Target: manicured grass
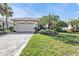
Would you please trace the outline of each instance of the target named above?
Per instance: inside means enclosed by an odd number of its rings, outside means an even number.
[[[48,36],[50,35],[35,34],[33,36],[27,45],[23,50],[21,54],[19,55],[24,56],[65,56],[63,55],[69,56],[70,55],[72,56],[75,55],[73,56],[78,55],[79,57],[79,33],[61,33],[57,35]]]

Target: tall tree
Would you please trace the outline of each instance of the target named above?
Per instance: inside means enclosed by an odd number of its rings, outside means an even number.
[[[51,14],[49,14],[48,17],[48,28],[51,29],[52,28],[52,24],[51,20],[52,20]]]
[[[42,24],[47,24],[49,29],[54,28],[55,28],[57,23],[59,20],[59,16],[54,13],[52,14],[49,13],[49,15],[45,16],[42,17],[40,21]]]
[[[63,21],[62,22],[61,20],[57,22],[57,26],[60,27],[68,27],[67,23]]]
[[[3,7],[4,7],[2,2],[1,4],[0,2],[0,14],[2,17],[3,19]],[[2,24],[3,28],[4,30],[4,22],[2,23],[3,25]]]
[[[12,8],[6,3],[1,3],[0,6],[0,13],[4,18],[5,16],[6,22],[6,29],[8,29],[8,21],[9,17],[12,17],[13,13]]]
[[[79,19],[70,19],[70,21],[68,21],[68,24],[72,26],[73,30],[77,31],[76,30],[78,29],[79,31]]]

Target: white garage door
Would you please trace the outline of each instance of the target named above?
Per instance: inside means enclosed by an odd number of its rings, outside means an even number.
[[[15,27],[15,31],[20,32],[28,32],[29,31],[34,32],[34,30],[35,32],[34,27],[36,27],[36,24],[16,24]]]

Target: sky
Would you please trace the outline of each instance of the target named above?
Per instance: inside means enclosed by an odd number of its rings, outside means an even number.
[[[47,15],[50,13],[52,14],[53,13],[57,14],[58,15],[59,15],[61,20],[66,20],[70,18],[78,18],[79,16],[79,4],[77,3],[12,3],[8,4],[12,7],[14,14],[13,13],[13,18],[24,17],[32,17],[36,18]]]

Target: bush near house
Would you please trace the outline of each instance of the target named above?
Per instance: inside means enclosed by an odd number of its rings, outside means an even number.
[[[5,29],[0,28],[0,34],[6,34],[6,33]]]
[[[0,29],[2,26],[3,25],[0,25]]]
[[[33,29],[35,29],[35,32],[39,32],[40,30],[45,29],[43,26],[44,25],[39,25]]]
[[[62,28],[58,28],[54,29],[55,31],[59,32],[63,32]]]
[[[34,28],[36,33],[37,32],[40,30],[40,27],[36,27]]]
[[[0,31],[5,31],[5,29],[1,28],[0,27]]]
[[[13,32],[13,27],[9,27],[8,30],[11,30],[9,31]]]
[[[2,28],[2,25],[0,25],[0,35],[3,34],[7,33],[4,31],[6,30]]]
[[[39,33],[47,35],[52,35],[57,34],[59,33],[53,30],[47,29],[42,29],[44,30],[40,30]]]

